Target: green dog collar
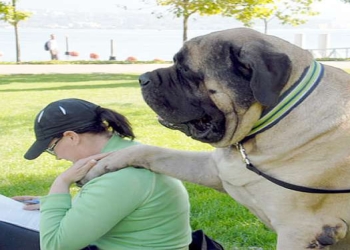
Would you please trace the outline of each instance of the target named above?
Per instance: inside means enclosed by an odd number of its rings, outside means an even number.
[[[303,75],[294,85],[289,92],[285,93],[280,99],[281,99],[276,106],[258,120],[247,137],[251,137],[273,126],[289,113],[296,107],[313,91],[320,81],[323,75],[324,70],[323,65],[316,61],[313,62]]]

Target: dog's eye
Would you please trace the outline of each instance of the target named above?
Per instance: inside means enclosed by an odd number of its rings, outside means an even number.
[[[187,67],[186,66],[178,65],[177,64],[177,68],[180,72],[187,73],[189,71]]]
[[[249,65],[240,64],[237,68],[238,68],[238,70],[243,78],[248,79],[246,80],[250,80],[251,76],[251,71],[252,71],[250,67],[249,66]]]
[[[204,77],[202,73],[198,72],[193,72],[190,68],[185,65],[181,65],[177,64],[176,67],[176,69],[178,77],[182,79],[182,81],[185,81],[190,83],[190,85],[195,84],[193,85],[198,86],[199,83],[203,81]]]
[[[249,75],[251,70],[250,69],[248,65],[248,68],[245,64],[244,67],[242,64],[240,67],[239,65],[239,69],[243,75],[248,76]]]

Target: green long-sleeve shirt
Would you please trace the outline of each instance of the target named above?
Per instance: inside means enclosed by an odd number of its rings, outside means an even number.
[[[186,249],[191,241],[191,229],[189,223],[189,204],[187,191],[179,180],[144,169],[130,167],[95,178],[85,185],[72,201],[70,194],[51,194],[41,198],[41,215],[40,230],[41,250],[51,250],[60,249],[65,250],[80,249],[88,245],[95,245],[100,249],[126,250],[143,249]],[[114,135],[102,151],[107,152],[134,145],[133,141],[126,140]]]

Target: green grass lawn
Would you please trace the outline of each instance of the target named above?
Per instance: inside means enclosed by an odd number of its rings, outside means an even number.
[[[0,105],[1,109],[0,134],[1,145],[0,154],[2,161],[0,165],[0,193],[8,196],[21,195],[45,195],[55,177],[65,169],[70,166],[69,162],[56,160],[48,154],[44,154],[34,161],[28,161],[23,158],[23,154],[34,141],[33,126],[33,121],[39,110],[51,102],[59,99],[72,97],[85,99],[115,110],[127,116],[131,122],[138,140],[142,143],[186,150],[214,150],[210,146],[192,140],[181,133],[164,128],[157,121],[155,115],[142,99],[136,75],[88,74],[51,74],[47,75],[0,75]],[[210,236],[224,245],[225,249],[252,249],[257,248],[267,250],[275,249],[276,235],[268,229],[244,207],[238,204],[229,196],[211,189],[189,183],[185,183],[190,195],[191,205],[191,222],[193,229],[202,229]],[[77,188],[73,187],[75,193]]]

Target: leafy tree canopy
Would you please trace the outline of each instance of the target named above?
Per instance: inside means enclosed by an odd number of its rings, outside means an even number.
[[[276,0],[219,0],[219,3],[222,9],[221,15],[225,16],[229,16],[233,17],[242,22],[247,26],[253,25],[252,19],[262,17],[269,16],[273,13],[274,9],[273,5]]]
[[[11,3],[7,3],[4,1],[0,1],[0,20],[1,20],[10,24],[14,26],[15,25],[16,25],[21,21],[23,21],[29,18],[32,14],[31,12],[23,11],[19,11],[17,10],[15,5],[16,1],[14,1]]]
[[[223,16],[232,17],[242,22],[246,26],[251,26],[254,24],[254,20],[259,19],[263,20],[265,24],[265,34],[267,31],[267,23],[274,18],[278,18],[281,24],[289,24],[295,26],[305,23],[307,16],[313,16],[319,13],[312,11],[312,4],[317,1],[319,2],[322,0],[239,0],[156,0],[157,5],[169,7],[168,12],[173,13],[177,18],[182,17],[184,26],[183,35],[183,41],[187,41],[187,25],[189,17],[193,14],[206,15],[215,15],[220,14]],[[341,0],[344,1],[350,1],[350,0]]]
[[[292,0],[294,1],[286,0],[245,0],[244,2],[248,3],[249,5],[237,12],[236,10],[232,11],[230,9],[226,9],[222,14],[225,16],[232,16],[241,21],[245,26],[250,26],[254,23],[253,20],[258,19],[270,20],[276,17],[283,24],[289,24],[295,26],[305,23],[307,16],[313,16],[319,14],[318,12],[312,11],[312,4],[317,1],[318,3],[322,0]],[[224,2],[226,0],[221,0]]]
[[[201,15],[213,15],[218,14],[221,12],[220,8],[217,3],[217,1],[207,0],[157,0],[157,4],[161,6],[170,6],[169,12],[173,13],[176,17],[187,16],[189,16],[195,13],[197,13]]]

